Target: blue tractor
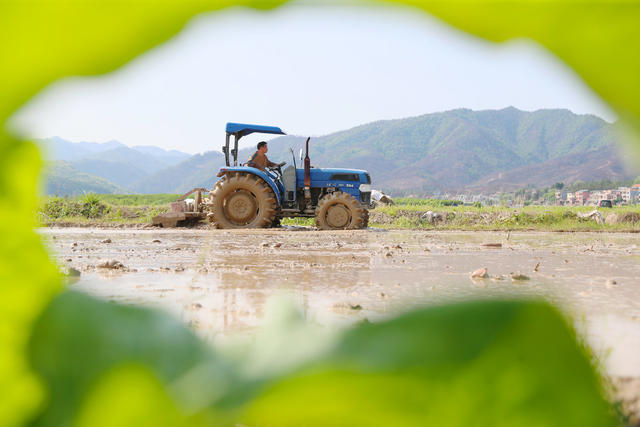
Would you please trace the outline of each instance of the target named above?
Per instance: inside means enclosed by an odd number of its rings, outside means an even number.
[[[218,228],[262,228],[278,226],[282,217],[314,217],[319,229],[356,229],[368,227],[368,211],[371,195],[371,183],[370,176],[366,171],[351,169],[333,169],[315,168],[311,166],[308,153],[309,137],[306,142],[306,155],[302,167],[298,169],[292,149],[292,164],[285,167],[268,168],[264,171],[238,163],[238,143],[241,138],[252,133],[260,133],[286,135],[281,129],[276,127],[234,123],[226,123],[226,141],[222,149],[225,156],[226,167],[221,168],[218,174],[219,179],[210,193],[209,219]],[[229,147],[233,138],[233,148]]]

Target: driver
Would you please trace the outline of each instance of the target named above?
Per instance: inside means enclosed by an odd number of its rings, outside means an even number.
[[[278,164],[272,162],[267,158],[266,154],[268,150],[267,143],[268,142],[262,141],[257,144],[257,150],[251,157],[247,162],[247,166],[253,167],[265,171],[266,167],[274,168],[284,166],[285,162]]]

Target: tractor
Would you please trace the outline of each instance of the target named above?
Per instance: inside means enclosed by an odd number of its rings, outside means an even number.
[[[316,168],[312,166],[309,157],[309,137],[306,141],[306,155],[302,161],[302,149],[300,153],[301,168],[297,166],[295,156],[291,148],[292,164],[285,167],[268,168],[264,171],[238,163],[238,143],[242,137],[255,133],[286,135],[279,127],[232,123],[226,123],[226,144],[222,147],[226,166],[221,168],[217,175],[219,179],[209,193],[209,199],[206,204],[210,221],[218,228],[262,228],[278,226],[282,217],[314,217],[319,229],[358,229],[367,227],[369,217],[368,210],[371,198],[371,176],[364,170]],[[233,149],[230,146],[233,138]]]

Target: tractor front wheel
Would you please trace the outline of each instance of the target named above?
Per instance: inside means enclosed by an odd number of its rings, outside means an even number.
[[[324,230],[347,229],[358,229],[366,227],[367,210],[363,208],[355,198],[347,193],[336,191],[336,192],[328,194],[321,198],[315,210],[315,221],[318,228]]]
[[[275,218],[277,204],[275,195],[267,183],[261,178],[251,174],[233,173],[224,176],[215,186],[211,193],[212,208],[210,216],[211,222],[218,228],[224,229],[237,228],[262,228],[271,226]]]

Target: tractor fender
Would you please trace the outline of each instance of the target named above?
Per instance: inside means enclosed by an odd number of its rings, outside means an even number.
[[[235,167],[225,167],[221,168],[217,176],[220,177],[230,172],[241,172],[246,173],[253,174],[263,179],[271,188],[275,194],[277,201],[279,207],[281,204],[281,192],[276,183],[274,179],[265,172],[259,169],[251,167],[243,166],[239,166]]]

